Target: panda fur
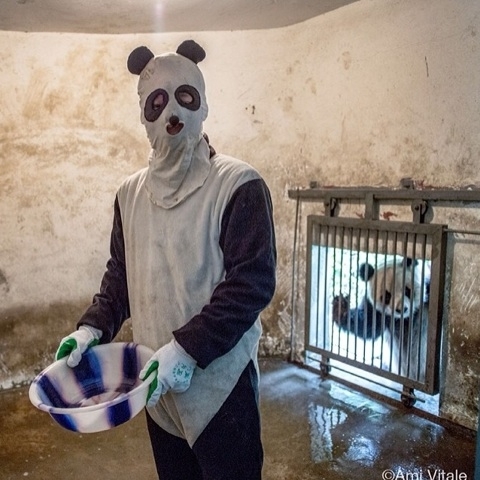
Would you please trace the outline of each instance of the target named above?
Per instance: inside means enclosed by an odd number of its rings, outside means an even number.
[[[374,341],[381,336],[389,344],[393,354],[394,364],[391,371],[420,380],[424,379],[426,342],[430,277],[430,262],[396,256],[395,260],[380,264],[376,268],[367,262],[359,267],[359,278],[366,282],[365,295],[359,307],[350,309],[349,296],[340,294],[334,297],[332,304],[332,312],[333,320],[341,330],[353,333],[357,338]]]

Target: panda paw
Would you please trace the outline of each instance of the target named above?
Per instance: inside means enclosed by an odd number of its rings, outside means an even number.
[[[344,325],[348,320],[350,310],[349,297],[348,295],[345,296],[341,294],[334,297],[332,301],[332,315],[334,322],[340,325]]]

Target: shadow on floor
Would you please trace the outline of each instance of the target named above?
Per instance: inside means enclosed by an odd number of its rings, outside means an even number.
[[[353,390],[333,380],[322,381],[316,374],[277,359],[262,359],[260,363],[261,371],[261,403],[265,457],[263,480],[473,480],[475,445],[474,431],[442,425],[418,416],[401,406],[394,406]],[[92,434],[77,434],[63,429],[53,422],[48,415],[35,409],[29,402],[27,388],[19,388],[0,393],[0,480],[30,479],[41,480],[129,480],[133,479],[156,480],[143,412],[125,425],[109,431]]]

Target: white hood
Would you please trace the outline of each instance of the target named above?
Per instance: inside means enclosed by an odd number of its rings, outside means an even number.
[[[141,71],[138,84],[141,112],[141,122],[145,127],[152,149],[149,160],[146,188],[153,203],[164,208],[174,207],[203,185],[210,169],[209,148],[202,135],[203,123],[207,116],[208,112],[203,75],[194,61],[178,53],[169,53],[154,57],[150,51],[151,57]]]

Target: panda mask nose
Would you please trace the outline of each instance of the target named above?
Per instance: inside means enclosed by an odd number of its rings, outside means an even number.
[[[168,134],[173,136],[178,134],[183,129],[184,125],[184,123],[180,121],[179,117],[175,115],[172,115],[168,120],[168,122],[166,128]]]

